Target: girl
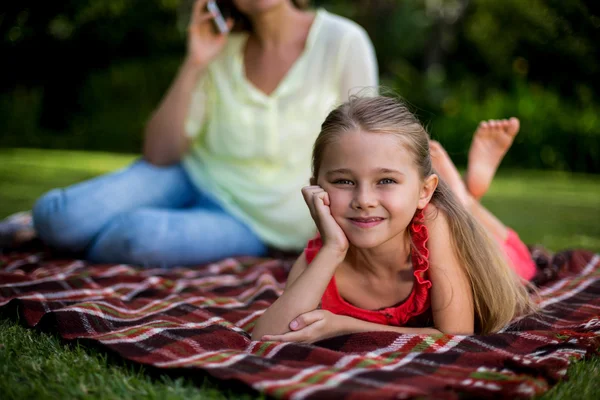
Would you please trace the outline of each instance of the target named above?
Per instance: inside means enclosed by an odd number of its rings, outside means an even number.
[[[381,330],[423,334],[440,333],[457,334],[488,333],[497,331],[518,315],[532,310],[532,303],[522,280],[530,279],[535,269],[525,247],[515,235],[465,193],[455,196],[433,168],[428,134],[413,114],[399,101],[389,97],[353,98],[329,114],[314,145],[312,185],[301,190],[320,234],[310,242],[290,272],[284,293],[258,320],[252,333],[253,339],[311,342],[346,333]],[[439,144],[431,142],[436,164],[450,179],[453,166]],[[480,223],[492,233],[515,258],[502,253]],[[475,136],[474,145],[486,138],[479,129]],[[500,132],[508,130],[508,122],[495,124]]]

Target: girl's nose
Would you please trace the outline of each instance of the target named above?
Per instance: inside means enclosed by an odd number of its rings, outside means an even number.
[[[377,206],[378,202],[376,194],[371,188],[367,187],[357,187],[354,193],[352,205],[353,209],[364,209],[373,208]]]

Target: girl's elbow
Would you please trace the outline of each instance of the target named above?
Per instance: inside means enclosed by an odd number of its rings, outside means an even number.
[[[261,340],[263,336],[268,334],[268,327],[265,326],[265,324],[263,317],[259,318],[254,327],[251,334],[251,340],[255,341],[259,341]]]
[[[252,331],[250,336],[252,341],[256,341],[261,340],[262,336],[264,336],[265,333],[264,332],[263,333],[257,323]]]

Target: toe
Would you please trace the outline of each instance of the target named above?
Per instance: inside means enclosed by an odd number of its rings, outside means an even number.
[[[513,117],[508,121],[507,129],[506,127],[506,132],[512,136],[514,136],[518,133],[520,126],[520,122],[517,118]]]

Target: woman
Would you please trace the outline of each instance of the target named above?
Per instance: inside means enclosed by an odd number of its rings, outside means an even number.
[[[321,122],[334,105],[347,99],[351,89],[377,86],[377,68],[372,45],[363,29],[350,21],[321,10],[310,12],[298,0],[234,0],[232,4],[247,22],[249,30],[222,35],[213,30],[213,15],[206,11],[207,0],[196,0],[189,28],[187,54],[174,81],[146,126],[143,159],[126,169],[63,189],[55,189],[38,200],[33,210],[34,224],[41,239],[55,248],[84,252],[94,262],[117,262],[163,266],[200,264],[235,255],[265,255],[269,247],[300,251],[314,230],[298,192],[310,177],[310,152]]]

